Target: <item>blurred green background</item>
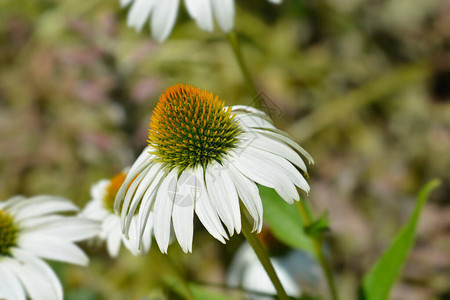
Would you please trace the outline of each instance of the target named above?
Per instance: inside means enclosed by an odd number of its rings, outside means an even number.
[[[286,131],[312,154],[316,162],[310,169],[311,203],[317,212],[328,210],[332,230],[328,235],[329,251],[342,299],[353,299],[357,293],[357,281],[386,247],[410,214],[419,188],[430,178],[440,177],[444,183],[432,195],[421,220],[417,243],[392,294],[392,299],[450,299],[450,0],[286,0],[279,7],[262,0],[237,1],[236,31],[242,43],[245,58],[254,75],[258,87],[281,112],[273,116],[276,125]],[[160,94],[171,84],[186,83],[214,92],[229,105],[253,103],[229,45],[220,30],[211,34],[201,31],[181,8],[174,32],[164,44],[158,44],[151,40],[148,25],[140,35],[126,26],[126,10],[120,8],[118,1],[34,0],[0,0],[0,197],[4,200],[14,195],[56,194],[66,196],[82,207],[89,199],[90,185],[100,179],[112,176],[130,164],[145,145],[149,116]],[[63,281],[67,299],[176,299],[169,288],[170,274],[156,246],[148,257],[134,258],[123,249],[118,260],[110,259],[101,245],[87,249],[92,258],[89,268],[53,264]],[[177,245],[168,250],[184,274],[193,281],[220,284],[224,282],[227,266],[243,237],[235,236],[223,247],[199,226],[194,237],[193,255],[183,254]],[[324,295],[323,288],[312,292]]]

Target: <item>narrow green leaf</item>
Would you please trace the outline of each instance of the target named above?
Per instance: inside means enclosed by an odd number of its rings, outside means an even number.
[[[384,300],[388,299],[389,293],[393,285],[397,279],[404,264],[407,258],[408,254],[414,243],[416,230],[421,212],[427,200],[429,193],[440,184],[440,180],[432,180],[423,187],[419,193],[416,206],[408,222],[405,226],[399,233],[390,247],[374,265],[370,271],[364,276],[360,299],[363,300]]]
[[[274,190],[263,186],[259,186],[259,189],[263,204],[264,217],[265,221],[269,224],[270,230],[275,237],[289,246],[303,250],[315,257],[314,247],[312,241],[305,232],[304,225],[295,205],[290,205],[283,200]]]

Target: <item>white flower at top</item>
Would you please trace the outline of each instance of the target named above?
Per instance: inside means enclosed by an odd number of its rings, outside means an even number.
[[[15,300],[29,299],[38,300],[63,300],[63,292],[61,284],[54,272],[42,259],[47,259],[81,265],[88,265],[88,258],[79,247],[75,245],[75,242],[90,238],[98,233],[99,227],[98,222],[74,216],[63,216],[56,213],[76,212],[78,208],[68,200],[59,197],[47,196],[38,196],[27,199],[18,195],[4,202],[0,202],[0,299]]]
[[[194,212],[212,236],[224,243],[228,236],[241,231],[241,215],[239,199],[247,209],[254,221],[254,230],[260,232],[263,221],[263,208],[257,184],[273,188],[288,204],[300,199],[296,187],[308,193],[310,188],[302,174],[308,172],[300,153],[312,164],[312,158],[308,153],[284,133],[273,126],[268,116],[263,112],[252,107],[244,106],[224,107],[224,103],[210,93],[188,85],[176,85],[167,89],[161,97],[153,112],[149,126],[148,145],[129,170],[128,174],[116,197],[115,210],[121,213],[122,230],[128,234],[130,222],[139,207],[137,214],[140,223],[147,221],[149,214],[153,213],[154,236],[161,251],[166,253],[173,231],[184,252],[192,252]],[[227,228],[227,235],[222,224]]]
[[[151,215],[149,222],[145,223],[142,232],[142,238],[139,239],[142,243],[137,243],[138,240],[137,236],[139,229],[136,216],[130,219],[130,233],[131,239],[125,238],[121,231],[120,222],[120,217],[115,214],[113,210],[114,201],[117,193],[120,187],[123,183],[126,177],[126,173],[120,173],[108,180],[101,180],[92,186],[91,191],[92,200],[88,203],[82,212],[81,215],[91,219],[97,220],[101,222],[101,231],[98,236],[101,240],[106,241],[107,250],[111,257],[115,257],[118,255],[122,242],[134,255],[145,254],[150,250],[152,238],[152,226]]]
[[[127,25],[133,28],[140,32],[147,21],[150,20],[151,26],[151,31],[154,38],[158,41],[164,41],[170,34],[174,26],[180,5],[180,0],[120,0],[121,6],[126,6],[132,3],[127,20]],[[234,0],[184,0],[186,8],[189,14],[196,22],[200,29],[211,32],[214,27],[214,20],[215,18],[220,27],[225,32],[229,32],[233,27],[235,10],[234,5]],[[267,0],[278,5],[282,0]]]

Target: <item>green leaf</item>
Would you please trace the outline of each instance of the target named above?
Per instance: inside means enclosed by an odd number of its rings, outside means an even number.
[[[406,260],[409,252],[413,245],[415,237],[416,230],[421,212],[427,200],[429,193],[440,184],[440,180],[432,180],[423,187],[419,193],[416,206],[408,222],[405,226],[399,233],[390,247],[374,265],[370,271],[364,276],[360,299],[363,300],[384,300],[388,299],[389,293],[393,285],[397,279]]]
[[[305,229],[306,234],[307,234],[312,237],[320,237],[324,232],[328,232],[330,230],[328,218],[328,212],[324,212],[318,219],[314,221],[308,226]]]
[[[261,186],[259,186],[259,190],[263,203],[264,219],[269,224],[270,230],[275,237],[289,246],[303,250],[315,257],[315,253],[313,244],[311,240],[305,232],[304,225],[295,205],[290,205],[283,200],[273,189]]]

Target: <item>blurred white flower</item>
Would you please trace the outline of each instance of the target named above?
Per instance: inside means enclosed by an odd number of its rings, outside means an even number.
[[[127,235],[138,206],[137,218],[140,226],[138,232],[142,232],[150,214],[154,215],[154,234],[160,250],[166,254],[173,231],[184,252],[192,252],[193,228],[193,216],[194,212],[212,236],[224,243],[228,236],[222,224],[226,226],[229,235],[241,231],[241,214],[239,200],[244,204],[254,221],[253,230],[258,232],[262,229],[263,215],[263,207],[256,183],[275,189],[282,198],[289,203],[300,200],[296,186],[309,193],[309,186],[301,172],[308,172],[300,153],[312,163],[312,158],[307,152],[283,133],[273,126],[268,116],[263,112],[251,107],[245,106],[224,107],[224,103],[210,93],[188,85],[176,85],[167,89],[161,97],[152,115],[149,127],[148,146],[134,163],[117,195],[115,202],[115,211],[121,211],[122,228]]]
[[[88,258],[79,247],[75,245],[75,242],[90,238],[98,233],[99,229],[98,222],[74,216],[63,216],[56,214],[78,211],[77,207],[69,201],[60,197],[46,196],[38,196],[27,199],[19,195],[4,202],[0,202],[0,299],[17,300],[24,300],[29,298],[35,300],[44,300],[63,299],[63,292],[61,284],[54,272],[41,258],[81,265],[88,265]]]
[[[164,41],[170,34],[174,26],[179,8],[180,4],[180,0],[166,0],[162,1],[156,0],[120,0],[122,8],[132,3],[127,20],[127,25],[139,31],[141,31],[145,23],[150,19],[152,36],[159,42]],[[214,27],[214,20],[215,18],[220,27],[225,32],[229,32],[233,27],[235,10],[234,5],[234,0],[184,0],[186,8],[189,14],[196,22],[200,29],[211,32]],[[267,0],[278,5],[283,0]]]
[[[120,173],[108,180],[101,180],[92,186],[91,191],[92,200],[88,202],[81,215],[91,219],[96,220],[101,222],[101,231],[98,236],[101,240],[106,241],[107,250],[110,256],[115,257],[118,255],[122,242],[128,250],[135,255],[146,254],[150,250],[152,238],[152,225],[151,214],[142,235],[141,244],[138,243],[137,231],[138,227],[137,220],[135,216],[130,219],[130,239],[125,238],[121,231],[120,222],[120,217],[114,213],[113,208],[114,202],[117,192],[124,181],[126,177],[126,173]]]
[[[256,293],[272,295],[277,295],[277,292],[265,270],[254,251],[246,241],[238,250],[234,256],[227,274],[227,284],[231,287],[240,287],[251,292],[247,293],[247,299],[262,300],[266,300],[274,299],[274,297],[261,295]],[[287,294],[292,297],[297,298],[301,296],[301,288],[295,277],[292,273],[289,266],[293,263],[287,254],[285,257],[275,258],[270,258],[271,262],[280,281]]]

